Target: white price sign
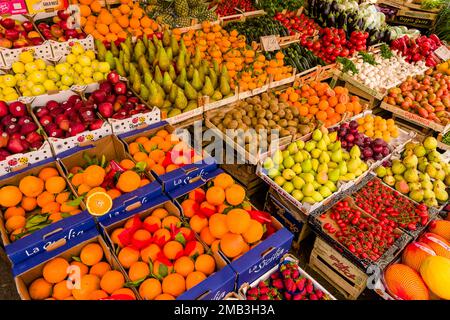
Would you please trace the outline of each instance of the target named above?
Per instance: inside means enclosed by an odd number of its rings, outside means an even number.
[[[277,37],[275,35],[272,35],[268,36],[264,36],[260,38],[261,40],[262,46],[265,51],[271,51],[280,50],[280,45],[279,45]]]
[[[443,45],[434,51],[434,52],[438,57],[444,61],[446,61],[450,59],[450,50],[445,46]]]

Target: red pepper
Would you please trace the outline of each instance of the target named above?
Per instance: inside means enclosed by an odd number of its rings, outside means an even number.
[[[115,160],[111,160],[109,163],[110,169],[111,170],[107,173],[101,186],[102,187],[106,189],[113,188],[114,186],[114,177],[117,172],[123,173],[122,172],[126,171],[125,169],[118,164]]]
[[[268,213],[261,211],[255,210],[251,210],[247,212],[250,214],[251,219],[252,219],[264,224],[271,224],[272,220],[271,219],[271,215]]]

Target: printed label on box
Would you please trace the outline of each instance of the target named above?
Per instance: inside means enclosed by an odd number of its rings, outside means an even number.
[[[0,14],[2,15],[9,14],[13,15],[20,14],[26,14],[27,12],[27,8],[24,0],[15,0],[11,1],[1,1],[0,4]]]

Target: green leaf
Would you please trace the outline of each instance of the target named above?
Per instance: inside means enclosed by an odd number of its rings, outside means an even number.
[[[67,205],[75,207],[78,207],[81,203],[83,200],[85,196],[83,195],[71,201],[67,202]]]
[[[183,246],[184,247],[186,243],[186,240],[182,232],[180,232],[175,236],[175,240],[181,243]]]
[[[378,64],[375,60],[374,56],[373,55],[366,52],[359,51],[358,54],[361,58],[362,56],[363,61],[371,65],[378,65]]]
[[[67,212],[63,212],[62,214],[61,212],[61,217],[64,218],[72,217],[71,216],[71,214]]]
[[[336,62],[340,63],[342,66],[342,72],[345,73],[349,71],[351,71],[355,74],[359,73],[354,63],[350,60],[346,58],[341,57],[337,57]]]
[[[80,258],[76,256],[72,256],[72,260],[79,262],[82,262]]]
[[[380,51],[382,58],[386,59],[390,59],[393,55],[393,54],[388,45],[384,43],[383,43],[380,48]]]
[[[29,230],[30,229],[44,223],[48,221],[49,214],[37,214],[27,219],[25,227],[25,229]]]
[[[71,180],[74,175],[75,174],[71,173],[67,176],[68,180]]]
[[[144,147],[141,143],[138,143],[139,150],[142,152],[147,153]]]
[[[136,172],[141,173],[145,172],[146,166],[147,168],[147,163],[143,161],[139,161],[141,162],[136,163],[135,170]]]
[[[169,274],[168,272],[168,268],[165,264],[161,263],[160,262],[160,266],[158,272],[159,270],[158,274],[163,278],[164,278]]]
[[[87,165],[91,165],[92,164],[92,160],[90,156],[86,153],[83,153],[83,159],[86,161]]]
[[[148,277],[144,277],[144,278],[139,279],[135,281],[130,281],[125,283],[124,286],[128,288],[137,287]]]
[[[106,159],[105,155],[102,155],[101,162],[100,166],[103,168],[106,168]]]
[[[192,259],[195,261],[199,255],[198,251],[196,254],[195,252],[195,254],[191,256],[191,260]]]

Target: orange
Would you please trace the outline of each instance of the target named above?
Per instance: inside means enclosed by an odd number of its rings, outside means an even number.
[[[57,283],[63,281],[67,276],[67,268],[69,267],[69,263],[65,259],[61,258],[55,258],[46,263],[43,269],[43,273],[42,273],[45,280],[51,283]]]
[[[151,235],[150,232],[144,229],[139,229],[141,230],[137,230],[133,235],[133,239],[139,241],[147,241],[151,239]]]
[[[204,273],[205,275],[209,275],[213,273],[215,270],[215,266],[216,266],[214,258],[211,255],[207,254],[203,254],[199,256],[198,256],[196,260],[195,261],[195,270]]]
[[[44,168],[39,172],[38,177],[44,181],[45,182],[48,178],[56,176],[59,176],[59,173],[57,169],[56,168],[48,167],[46,168]]]
[[[125,283],[125,279],[121,272],[120,272],[116,270],[110,270],[105,273],[101,279],[100,284],[101,289],[105,291],[110,294],[119,289],[123,287]]]
[[[31,283],[28,289],[28,291],[32,300],[43,300],[49,298],[52,294],[52,285],[43,278],[38,278]]]
[[[179,253],[183,251],[183,247],[182,244],[177,241],[170,241],[166,243],[163,248],[163,252],[166,257],[171,260],[174,260]]]
[[[54,223],[55,222],[59,221],[63,219],[62,216],[61,212],[54,212],[49,215],[48,219]]]
[[[24,235],[21,235],[27,231],[23,228],[18,228],[20,229],[15,229],[10,235],[10,239],[12,242],[17,240],[21,238]]]
[[[92,11],[92,12],[97,13],[99,13],[102,9],[102,7],[99,1],[95,1],[91,3],[90,7]]]
[[[102,261],[97,263],[92,266],[89,272],[91,274],[97,275],[100,278],[102,278],[105,273],[111,270],[111,267],[108,262]]]
[[[144,16],[140,21],[140,25],[144,28],[150,28],[151,26],[152,21],[148,16]]]
[[[197,271],[195,271],[191,273],[186,277],[186,289],[188,290],[195,286],[201,282],[206,279],[206,275],[201,272]]]
[[[88,266],[92,266],[98,263],[102,260],[103,256],[103,250],[101,246],[97,243],[90,243],[83,247],[80,254],[80,258],[82,262]]]
[[[91,10],[89,6],[85,5],[80,5],[79,7],[80,13],[82,17],[89,17],[87,16],[91,15]]]
[[[137,261],[131,265],[129,271],[128,269],[128,274],[131,281],[137,281],[143,279],[144,279],[149,275],[150,271],[148,263],[143,262],[141,261]]]
[[[200,233],[200,237],[203,242],[209,246],[217,239],[212,235],[210,230],[208,226],[207,226],[203,228]]]
[[[155,240],[156,239],[163,239],[161,240],[165,242],[168,241],[171,237],[169,230],[162,228],[158,230],[154,233]]]
[[[84,172],[84,183],[90,187],[96,187],[100,186],[103,182],[105,175],[105,170],[101,167],[97,165],[90,165]]]
[[[168,211],[166,209],[162,208],[156,208],[154,211],[153,209],[152,216],[158,217],[159,219],[163,219],[168,215]]]
[[[89,270],[88,265],[87,267],[84,263],[77,261],[72,261],[69,266],[76,267],[79,269],[76,271],[77,274],[78,272],[80,276],[82,276],[86,274],[88,274]],[[73,275],[72,274],[76,272],[75,271],[73,270],[69,272],[69,275]]]
[[[134,293],[131,289],[127,288],[120,288],[112,293],[111,295],[127,295],[131,297],[132,297],[133,300],[136,300],[136,297]]]
[[[73,288],[72,293],[73,297],[77,300],[88,300],[90,296],[95,290],[99,290],[100,288],[100,280],[97,276],[89,274],[88,274],[81,277],[80,286],[79,288]]]
[[[236,184],[235,184],[225,189],[226,201],[231,205],[236,206],[240,204],[244,201],[246,193],[244,188]]]
[[[119,252],[118,257],[119,261],[121,264],[125,269],[129,269],[131,265],[139,260],[139,251],[133,248],[129,247],[125,247]]]
[[[186,287],[185,280],[183,276],[177,273],[172,273],[163,279],[162,286],[162,291],[165,293],[170,294],[175,297],[177,297],[186,291]]]
[[[120,166],[127,170],[129,170],[133,168],[134,168],[135,165],[133,161],[129,159],[123,159],[120,163],[119,162]]]
[[[156,260],[158,253],[162,250],[155,244],[150,244],[150,245],[140,251],[140,256],[142,260],[146,263],[147,263],[150,261],[154,262]]]
[[[121,196],[123,194],[117,189],[111,189],[106,192],[111,198],[113,200]]]
[[[129,151],[131,155],[133,155],[138,152],[140,151],[139,144],[135,142],[129,144]]]
[[[13,207],[18,205],[22,199],[22,193],[18,187],[14,186],[6,186],[0,189],[0,205],[3,207]]]
[[[57,194],[62,192],[66,187],[66,182],[64,178],[59,176],[54,176],[56,177],[51,177],[47,179],[45,183],[45,187],[47,191],[53,194]]]
[[[156,226],[158,229],[161,228],[161,221],[158,217],[151,215],[153,216],[147,216],[149,217],[145,218],[144,223],[148,224],[150,226]]]
[[[111,234],[111,239],[113,243],[119,245],[120,248],[121,244],[120,241],[119,236],[124,230],[124,228],[116,228]]]
[[[220,242],[220,246],[221,250],[227,257],[232,258],[233,258],[239,255],[243,250],[244,244],[245,244],[244,240],[241,235],[236,234],[232,233],[227,233],[221,238]]]
[[[190,199],[185,199],[181,204],[183,211],[184,216],[190,218],[199,210],[198,205],[195,201]]]
[[[56,196],[55,201],[61,204],[62,204],[68,201],[70,196],[70,193],[68,192],[62,192],[64,193],[60,193]]]
[[[233,233],[240,234],[246,231],[249,227],[251,218],[247,211],[237,208],[229,211],[226,215],[226,223],[229,230]]]
[[[204,248],[202,244],[200,242],[196,241],[196,246],[189,255],[189,257],[192,257],[200,255],[204,253]]]
[[[162,227],[170,229],[171,225],[178,226],[181,222],[179,218],[175,216],[166,216],[162,221]]]
[[[109,27],[109,28],[111,32],[112,33],[116,34],[120,32],[121,30],[122,32],[122,27],[117,23],[112,23]]]
[[[222,188],[213,186],[208,189],[206,193],[206,200],[211,204],[217,206],[215,205],[219,205],[223,203],[225,199],[225,192]]]
[[[125,4],[123,4],[119,6],[119,10],[120,10],[122,14],[126,15],[126,14],[130,13],[131,10],[129,6]]]
[[[50,203],[51,203],[55,201],[55,196],[51,193],[47,191],[43,191],[37,198],[37,205],[42,208],[43,208]]]
[[[138,162],[143,161],[145,161],[147,158],[147,154],[144,152],[138,151],[140,152],[138,152],[133,155],[133,159]]]
[[[103,299],[108,297],[108,293],[107,293],[103,290],[95,290],[89,294],[89,296],[88,300],[98,300]]]
[[[233,179],[229,174],[225,173],[222,173],[217,176],[213,179],[214,186],[219,187],[225,190],[227,188],[233,185],[234,183]]]
[[[146,179],[141,179],[139,187],[142,187],[146,185],[150,184],[150,180]]]
[[[253,243],[258,242],[262,238],[264,231],[263,227],[261,223],[257,221],[252,219],[250,221],[248,229],[242,233],[242,235],[244,239],[247,243]]]
[[[21,207],[26,211],[33,211],[36,207],[37,205],[36,198],[32,197],[23,197],[21,203]]]
[[[14,216],[25,216],[25,210],[21,207],[9,207],[4,213],[4,219],[7,220],[11,217]]]
[[[56,299],[57,300],[63,300],[68,297],[72,295],[71,289],[69,289],[67,284],[68,284],[66,280],[64,280],[54,285],[52,292],[52,297]]]
[[[106,193],[106,190],[102,187],[95,187],[91,189],[90,189],[86,196],[87,197],[91,196],[93,194],[98,192],[105,193]]]
[[[71,180],[72,185],[76,187],[84,183],[84,179],[85,175],[84,173],[77,173],[71,178],[70,182]]]
[[[220,239],[215,240],[213,243],[212,243],[210,247],[211,247],[211,251],[214,253],[218,252],[220,248],[219,247],[220,243]]]
[[[25,196],[30,197],[37,197],[43,191],[44,187],[44,181],[37,177],[33,176],[26,176],[20,180],[19,187],[20,190]]]
[[[195,215],[190,219],[189,224],[192,230],[197,233],[200,233],[203,228],[207,226],[208,226],[208,219],[204,217],[202,217],[198,215]]]
[[[174,298],[173,296],[169,294],[164,293],[159,295],[153,300],[175,300],[175,296]]]
[[[190,273],[194,271],[194,263],[191,258],[184,256],[179,258],[175,261],[174,268],[175,272],[185,277]]]
[[[154,278],[150,278],[141,283],[141,284],[139,288],[139,293],[142,298],[146,300],[152,300],[156,297],[162,293],[162,289],[160,281]]]
[[[26,218],[23,216],[11,216],[6,222],[5,226],[8,232],[11,232],[18,229],[25,227],[26,222]]]
[[[219,239],[225,234],[229,231],[226,220],[226,215],[222,214],[215,214],[210,217],[209,222],[209,229],[211,233],[212,236]]]
[[[100,216],[104,215],[110,211],[113,205],[113,201],[109,195],[107,193],[103,192],[96,192],[87,197],[86,206],[89,213],[96,216]]]
[[[127,170],[121,174],[118,180],[116,187],[120,190],[125,193],[134,191],[139,188],[141,180],[139,175],[135,172],[130,170]]]

